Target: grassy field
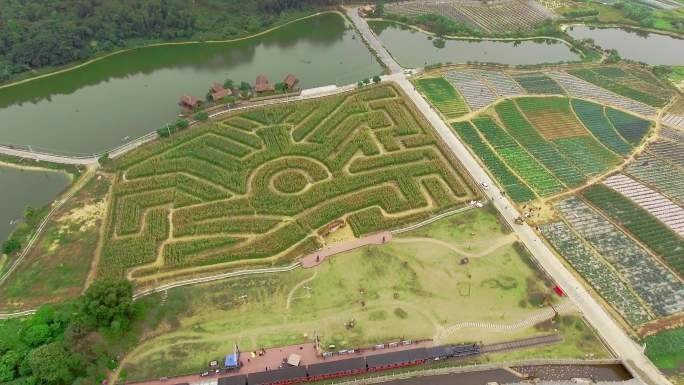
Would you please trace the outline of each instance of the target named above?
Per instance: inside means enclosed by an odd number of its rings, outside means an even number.
[[[343,218],[357,236],[414,222],[446,209],[458,206],[475,196],[459,169],[445,154],[429,126],[397,89],[391,86],[376,86],[350,93],[309,101],[254,109],[194,128],[134,151],[116,160],[112,167],[116,172],[110,215],[106,223],[106,235],[98,270],[99,276],[119,276],[128,271],[133,279],[149,279],[181,274],[196,274],[196,267],[227,266],[249,260],[256,261],[295,258],[317,249],[322,243],[317,231],[332,221]]]
[[[112,182],[107,178],[95,176],[70,200],[57,211],[34,246],[24,260],[0,288],[0,308],[7,309],[36,307],[45,303],[55,303],[80,294],[91,266],[91,261],[94,256],[99,237],[99,231],[106,206],[105,197]]]
[[[192,372],[201,369],[208,360],[220,357],[236,343],[244,350],[310,341],[316,331],[325,345],[333,343],[339,348],[363,346],[398,338],[440,338],[442,342],[471,341],[493,342],[548,333],[549,327],[529,327],[512,331],[453,328],[461,321],[480,321],[500,325],[514,323],[537,313],[546,297],[554,298],[544,279],[523,253],[514,246],[515,239],[488,209],[474,210],[444,219],[422,229],[400,236],[387,245],[365,248],[336,256],[314,269],[295,271],[283,274],[224,281],[216,283],[171,290],[163,303],[150,301],[150,311],[162,313],[160,325],[124,360],[128,379]],[[344,327],[352,318],[356,322],[353,328]],[[444,332],[451,327],[455,331],[450,334]]]

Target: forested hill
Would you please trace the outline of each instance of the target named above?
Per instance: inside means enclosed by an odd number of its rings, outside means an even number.
[[[232,38],[252,34],[299,15],[314,11],[335,2],[331,0],[0,0],[0,81],[5,81],[15,74],[51,66],[57,66],[88,58],[98,52],[109,51],[128,46],[134,42],[139,44],[147,41]]]

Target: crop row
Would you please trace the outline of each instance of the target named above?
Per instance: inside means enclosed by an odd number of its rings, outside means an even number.
[[[568,98],[562,97],[547,97],[543,98],[525,98],[517,99],[516,102],[520,109],[527,118],[546,139],[550,140],[585,135],[587,134],[586,130],[575,117],[570,107],[570,102]]]
[[[572,75],[618,94],[634,100],[639,101],[652,106],[661,107],[667,103],[667,100],[636,89],[623,84],[618,81],[619,78],[611,78],[600,75],[589,69],[578,69],[567,71]]]
[[[474,124],[496,151],[503,158],[507,165],[521,177],[538,195],[543,196],[559,192],[563,189],[562,184],[517,143],[514,139],[495,122],[490,117],[483,117],[472,120]]]
[[[535,198],[535,195],[530,188],[523,184],[517,176],[511,172],[501,159],[496,154],[484,141],[480,136],[474,126],[469,122],[459,122],[452,125],[455,130],[458,134],[484,164],[490,172],[511,198],[516,202],[521,203],[529,201]]]
[[[572,96],[598,101],[603,104],[619,107],[638,114],[646,116],[652,116],[656,115],[656,109],[648,105],[622,96],[612,92],[579,78],[563,72],[552,72],[548,74],[565,89],[571,97]]]
[[[416,82],[417,87],[440,112],[448,119],[456,118],[463,115],[469,111],[463,99],[450,84],[442,77],[432,78],[418,79]]]
[[[529,94],[565,94],[565,91],[552,79],[546,75],[540,73],[538,74],[526,74],[513,76],[514,80]]]
[[[633,145],[638,145],[650,129],[651,123],[650,121],[611,108],[606,110],[606,114],[609,119],[618,132],[629,142]]]
[[[466,102],[472,110],[477,110],[483,108],[496,101],[497,96],[489,87],[484,80],[471,72],[461,71],[454,71],[444,74],[445,78],[457,89],[464,98]]]
[[[580,236],[588,241],[607,261],[613,265],[625,280],[632,288],[651,308],[656,315],[660,317],[675,314],[684,310],[684,283],[635,242],[584,202],[573,196],[557,203],[556,207],[570,225]]]
[[[625,168],[625,172],[648,185],[653,187],[667,196],[679,205],[684,205],[684,170],[669,163],[652,154],[646,153],[642,153],[630,164]]]
[[[648,151],[666,160],[671,163],[684,168],[684,141],[678,143],[668,140],[660,139],[648,145]]]
[[[602,146],[594,139],[588,136],[581,136],[577,137],[558,139],[553,142],[584,174],[591,177],[600,174],[604,173],[614,166],[619,163],[620,159],[619,157]]]
[[[633,236],[660,256],[676,271],[684,276],[684,239],[661,222],[648,212],[616,191],[598,183],[583,191],[582,195],[592,204],[600,209],[603,213],[628,230]]]
[[[563,221],[540,226],[541,231],[554,247],[572,266],[609,304],[615,308],[630,325],[637,326],[651,320],[648,310],[640,303],[639,299],[611,266],[591,249],[578,237],[572,231]]]
[[[606,117],[603,106],[590,102],[578,99],[573,99],[572,104],[573,108],[585,127],[606,146],[614,152],[624,156],[630,153],[632,148],[616,131]]]
[[[541,136],[538,132],[525,118],[518,109],[516,105],[513,101],[505,101],[498,104],[495,108],[497,113],[511,135],[531,154],[538,160],[562,182],[569,187],[573,187],[582,184],[585,180],[584,176],[556,147]]]

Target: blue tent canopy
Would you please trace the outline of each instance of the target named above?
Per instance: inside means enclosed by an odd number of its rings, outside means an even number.
[[[225,357],[225,367],[230,368],[238,367],[239,365],[239,356],[238,352],[233,354],[227,355]]]

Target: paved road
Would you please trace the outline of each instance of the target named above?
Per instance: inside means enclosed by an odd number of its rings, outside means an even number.
[[[570,271],[566,269],[550,249],[542,241],[532,228],[526,224],[516,225],[514,221],[520,214],[511,202],[496,189],[489,189],[484,191],[485,196],[491,201],[541,266],[556,282],[575,303],[588,321],[598,332],[610,349],[621,358],[629,361],[647,377],[643,379],[655,384],[671,384],[643,353],[641,349],[608,314],[574,276]],[[393,73],[388,78],[396,82],[424,115],[442,139],[476,182],[484,182],[491,186],[496,186],[495,183],[449,127],[415,89],[402,73],[403,71],[397,69],[398,65],[384,49],[376,49],[379,53],[386,52],[378,56],[383,60],[390,60],[386,63]],[[372,46],[380,44],[376,36],[368,27],[366,22],[358,16],[356,9],[351,9],[347,13],[364,35],[364,39]]]

